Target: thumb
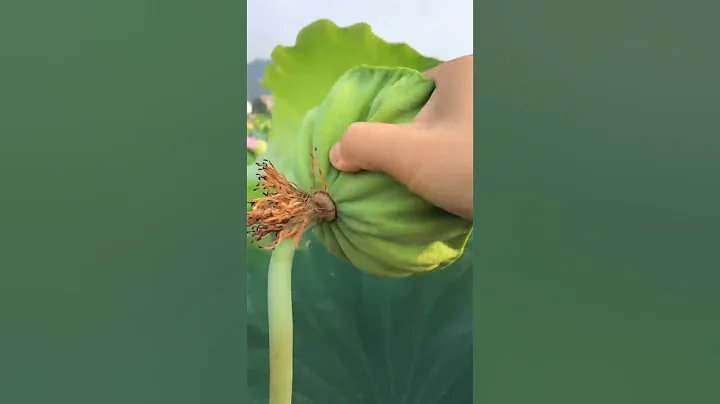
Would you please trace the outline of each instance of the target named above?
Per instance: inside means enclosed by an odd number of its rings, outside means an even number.
[[[355,172],[360,170],[383,171],[392,176],[397,176],[398,160],[397,151],[402,149],[408,142],[409,125],[402,125],[378,123],[369,123],[361,122],[350,125],[343,135],[342,139],[330,148],[330,162],[338,170],[348,172]]]

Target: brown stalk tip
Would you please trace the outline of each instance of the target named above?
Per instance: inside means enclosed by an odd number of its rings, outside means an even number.
[[[247,213],[247,225],[254,240],[259,241],[269,235],[275,235],[273,242],[265,248],[274,249],[280,241],[293,238],[297,247],[303,233],[311,224],[319,222],[329,222],[335,220],[337,214],[334,202],[327,190],[327,183],[323,180],[323,189],[308,193],[301,190],[274,167],[271,162],[265,160],[258,164],[262,170],[258,177],[259,181],[259,189],[262,189],[264,196],[248,203],[252,206],[252,210]],[[317,166],[313,159],[313,167]]]

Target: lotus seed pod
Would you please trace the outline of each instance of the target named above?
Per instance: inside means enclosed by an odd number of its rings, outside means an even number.
[[[397,124],[410,123],[428,100],[434,89],[434,83],[419,72],[410,69],[360,66],[347,72],[338,80],[322,103],[306,114],[300,131],[295,137],[296,146],[289,172],[279,173],[270,162],[264,162],[260,185],[267,190],[268,196],[254,202],[253,210],[248,216],[248,223],[257,240],[271,233],[277,234],[276,241],[291,237],[300,238],[305,230],[310,228],[331,253],[349,261],[357,268],[373,275],[384,277],[403,277],[446,267],[461,256],[472,229],[472,222],[453,215],[425,201],[385,173],[365,171],[347,173],[336,170],[329,162],[329,148],[340,139],[349,125],[356,122],[376,122]]]

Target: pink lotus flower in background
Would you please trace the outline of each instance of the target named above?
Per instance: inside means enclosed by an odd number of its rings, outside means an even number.
[[[264,154],[267,150],[268,145],[267,141],[250,136],[247,136],[247,149],[252,152],[257,156]]]

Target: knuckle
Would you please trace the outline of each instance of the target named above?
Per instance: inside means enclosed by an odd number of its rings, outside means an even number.
[[[349,147],[347,148],[353,149],[359,146],[363,137],[366,132],[366,128],[364,123],[353,123],[348,127],[343,135],[342,140],[343,145]]]
[[[357,122],[350,124],[346,130],[345,133],[343,137],[345,139],[351,139],[356,138],[360,136],[364,130],[366,123],[362,122]]]

